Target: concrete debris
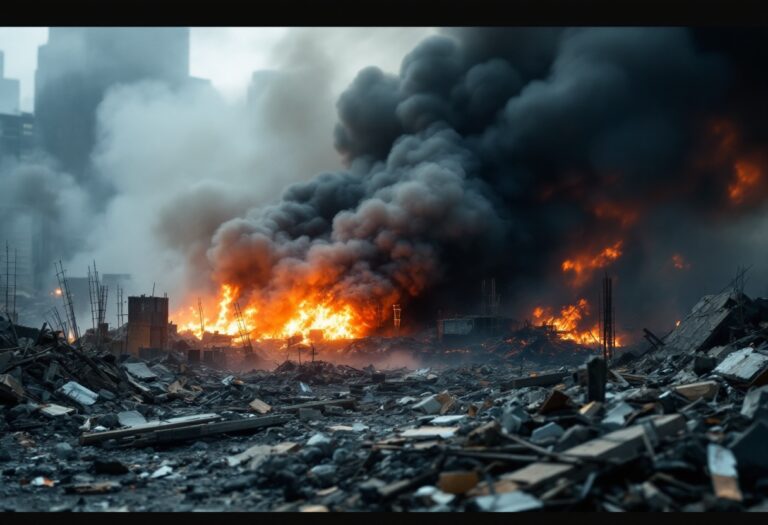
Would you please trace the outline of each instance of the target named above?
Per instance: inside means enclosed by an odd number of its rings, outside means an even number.
[[[56,417],[70,415],[74,413],[75,409],[55,404],[48,404],[40,407],[40,412],[50,417]]]
[[[719,391],[719,384],[713,381],[707,381],[703,382],[674,386],[673,390],[690,401],[694,401],[701,398],[702,399],[710,400],[714,399]]]
[[[739,488],[737,471],[736,466],[736,459],[731,451],[714,443],[710,443],[707,448],[708,467],[710,473],[715,494],[719,498],[721,498],[738,501],[742,501],[743,497]]]
[[[272,407],[259,399],[254,399],[249,405],[252,410],[260,414],[265,414],[271,411]]]
[[[147,423],[147,421],[142,414],[134,410],[130,411],[121,412],[117,414],[117,418],[120,425],[124,427],[133,427],[145,424]]]
[[[768,383],[768,356],[758,353],[752,348],[744,348],[729,355],[714,369],[714,373],[719,375],[738,386],[746,387],[751,386],[760,386]]]
[[[768,421],[768,385],[750,389],[745,396],[740,413],[744,416],[750,419],[761,418],[766,418]]]
[[[727,337],[727,327],[736,317],[739,312],[739,306],[750,302],[746,296],[729,290],[719,294],[704,296],[693,308],[690,314],[680,322],[673,332],[668,335],[664,341],[665,346],[676,348],[688,353],[694,353],[722,343]]]
[[[158,376],[143,362],[127,362],[122,364],[123,368],[125,368],[128,373],[135,378],[144,381],[151,381],[156,380]]]
[[[650,348],[622,353],[607,363],[596,352],[532,326],[484,341],[448,361],[425,359],[417,368],[359,368],[316,360],[299,363],[288,360],[270,370],[231,369],[200,351],[192,361],[188,349],[143,354],[145,358],[119,357],[92,345],[72,345],[46,331],[40,331],[26,348],[2,349],[0,364],[0,488],[5,509],[118,510],[142,511],[228,509],[316,512],[359,511],[471,511],[496,512],[605,510],[609,511],[756,510],[768,508],[768,384],[763,385],[768,367],[768,333],[750,300],[732,293],[705,298],[675,332]],[[349,344],[348,351],[389,352],[410,345],[427,354],[433,350],[413,339],[369,337]],[[456,358],[476,351],[483,355],[481,362]]]
[[[495,495],[483,496],[476,498],[472,501],[472,505],[479,511],[490,512],[519,512],[535,510],[542,508],[543,504],[540,500],[533,496],[522,491],[510,492]]]
[[[82,405],[87,406],[93,405],[98,398],[98,394],[90,390],[76,382],[70,381],[62,386],[59,391],[74,401]]]
[[[531,440],[535,442],[543,442],[552,439],[556,440],[564,434],[564,429],[559,425],[553,422],[551,422],[534,430],[531,436]]]

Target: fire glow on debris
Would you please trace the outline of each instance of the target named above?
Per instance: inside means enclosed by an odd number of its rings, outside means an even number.
[[[558,315],[554,315],[551,308],[538,306],[531,313],[536,324],[552,326],[557,332],[561,339],[574,341],[580,344],[591,345],[600,342],[599,336],[600,332],[598,324],[591,328],[584,329],[583,325],[590,314],[590,305],[586,299],[582,298],[575,304],[563,306]],[[620,338],[617,334],[616,339],[616,346],[622,346]]]
[[[322,300],[322,298],[315,301],[308,299],[299,300],[291,316],[276,319],[273,312],[260,312],[259,305],[251,304],[241,310],[243,323],[251,336],[256,339],[283,339],[299,335],[306,339],[310,331],[317,330],[322,331],[324,339],[352,339],[365,336],[367,326],[350,304],[338,304],[330,299]],[[221,286],[220,294],[216,301],[217,315],[213,321],[204,316],[203,323],[206,332],[213,333],[217,332],[235,337],[235,342],[239,341],[239,330],[234,309],[234,303],[238,295],[237,287],[226,285]],[[177,314],[181,330],[192,332],[196,337],[203,339],[198,310],[192,305]]]

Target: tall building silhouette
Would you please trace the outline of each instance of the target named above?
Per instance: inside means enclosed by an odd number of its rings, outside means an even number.
[[[65,27],[50,28],[48,42],[39,47],[35,86],[35,106],[36,124],[42,148],[60,162],[61,168],[71,173],[80,180],[87,179],[90,154],[96,141],[96,110],[110,87],[145,80],[159,80],[176,87],[189,80],[189,28],[148,28]]]
[[[5,78],[4,71],[5,57],[3,51],[0,51],[0,114],[7,115],[18,115],[20,111],[20,80]]]

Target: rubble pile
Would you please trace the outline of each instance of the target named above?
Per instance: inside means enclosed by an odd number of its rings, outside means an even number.
[[[516,511],[561,510],[628,511],[768,510],[768,339],[768,317],[761,301],[729,293],[726,297],[708,296],[668,337],[656,338],[641,352],[627,352],[608,364],[593,352],[564,350],[550,357],[546,341],[525,345],[533,358],[519,362],[506,356],[514,344],[507,339],[486,341],[484,349],[505,359],[459,366],[378,369],[372,366],[358,368],[321,361],[285,362],[272,371],[254,370],[242,373],[186,361],[182,352],[169,352],[155,359],[118,358],[95,348],[71,346],[51,332],[6,325],[1,333],[10,343],[0,351],[0,506],[5,510],[79,510],[182,511],[186,510],[325,511]]]
[[[571,340],[559,338],[556,332],[545,326],[533,326],[529,325],[513,331],[506,336],[480,344],[474,354],[481,348],[491,355],[494,360],[528,361],[532,363],[545,364],[555,361],[565,365],[575,365],[583,363],[585,359],[594,353],[594,349]]]

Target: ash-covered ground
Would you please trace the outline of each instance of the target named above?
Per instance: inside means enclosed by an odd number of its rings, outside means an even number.
[[[447,353],[437,348],[413,349],[414,367],[395,367],[392,362],[358,367],[324,361],[285,361],[272,371],[243,368],[238,371],[187,362],[184,352],[171,352],[148,361],[119,358],[89,346],[73,347],[47,331],[26,339],[4,324],[4,349],[0,351],[0,509],[16,511],[314,511],[767,510],[768,482],[768,351],[768,321],[764,302],[729,293],[705,297],[670,336],[606,361],[593,349],[551,354],[548,344],[520,346],[512,335]],[[355,347],[398,345],[404,353],[405,341],[370,339]]]

